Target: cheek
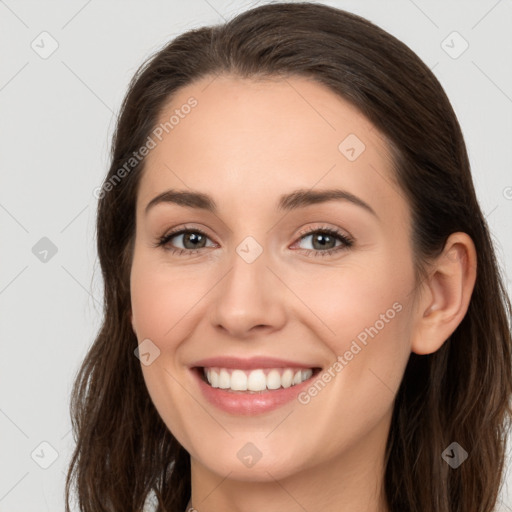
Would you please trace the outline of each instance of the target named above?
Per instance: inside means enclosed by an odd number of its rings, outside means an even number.
[[[340,416],[352,414],[354,410],[364,411],[368,418],[377,418],[388,408],[399,385],[410,354],[410,306],[414,277],[412,263],[405,259],[400,260],[391,251],[369,261],[354,264],[329,272],[329,279],[315,280],[323,286],[304,286],[300,293],[305,294],[310,310],[315,312],[314,324],[316,332],[322,332],[322,340],[332,351],[332,363],[330,374],[325,376],[333,392],[343,397],[344,405],[340,406],[338,412]],[[310,400],[306,395],[303,400]]]
[[[403,317],[407,316],[404,312],[413,280],[412,268],[410,273],[405,263],[400,269],[398,263],[384,259],[380,260],[374,259],[366,265],[362,263],[348,265],[338,269],[331,269],[323,275],[317,274],[313,284],[309,279],[296,288],[298,296],[305,297],[304,301],[312,313],[311,319],[317,325],[316,332],[322,323],[321,329],[325,333],[323,337],[338,355],[349,349],[352,340],[359,339],[363,344],[366,339],[389,337],[391,343],[395,343],[397,333],[403,330]]]
[[[175,294],[166,293],[166,287],[162,286],[161,279],[158,279],[156,275],[150,271],[140,272],[135,271],[132,275],[131,284],[131,298],[133,321],[134,325],[139,341],[146,338],[154,340],[158,339],[172,326],[171,321],[170,312],[174,311],[172,301]]]
[[[189,328],[186,316],[193,304],[197,302],[198,287],[190,285],[190,279],[158,262],[149,255],[135,253],[133,261],[130,280],[132,314],[133,322],[139,343],[148,338],[159,348],[160,353],[151,365],[141,365],[144,380],[153,404],[171,432],[184,444],[189,445],[188,433],[192,427],[188,422],[204,421],[201,411],[197,411],[195,399],[188,393],[184,393],[185,377],[179,356],[179,344],[181,339],[186,338],[185,330]],[[187,415],[174,414],[175,410],[188,411]]]
[[[161,340],[169,338],[169,333],[186,313],[194,303],[194,299],[200,291],[198,285],[200,281],[192,276],[185,278],[175,270],[151,260],[134,257],[130,280],[132,315],[134,327],[140,340],[146,338]]]

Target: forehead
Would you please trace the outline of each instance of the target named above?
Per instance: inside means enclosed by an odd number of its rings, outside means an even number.
[[[159,121],[161,141],[155,138],[156,145],[147,157],[139,191],[140,202],[146,202],[166,188],[190,188],[221,196],[225,194],[234,200],[243,191],[245,205],[260,203],[293,188],[342,187],[378,203],[396,193],[391,161],[384,137],[355,107],[323,85],[303,77],[293,77],[257,80],[228,76],[209,76],[179,90],[161,111]]]

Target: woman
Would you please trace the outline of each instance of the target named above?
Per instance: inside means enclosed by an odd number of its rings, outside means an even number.
[[[502,476],[512,385],[509,319],[511,311],[487,228],[475,194],[462,132],[446,95],[433,74],[408,47],[368,21],[335,8],[309,3],[282,3],[253,8],[221,26],[200,28],[179,36],[143,65],[130,84],[114,136],[111,167],[98,196],[98,250],[105,286],[105,321],[77,377],[71,409],[77,444],[69,470],[66,489],[68,499],[74,481],[81,510],[141,511],[149,495],[157,497],[157,511],[283,510],[334,511],[491,511],[495,506]]]

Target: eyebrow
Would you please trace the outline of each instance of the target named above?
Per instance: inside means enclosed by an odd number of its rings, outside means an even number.
[[[377,214],[370,205],[358,197],[347,191],[339,189],[330,189],[315,191],[307,189],[299,189],[290,193],[280,196],[278,203],[278,210],[283,211],[289,211],[315,204],[336,200],[349,202],[363,208],[373,215],[378,218]],[[200,209],[214,213],[217,213],[217,204],[211,196],[200,192],[183,191],[170,189],[153,198],[147,205],[144,212],[147,214],[149,210],[159,204],[166,203],[171,203],[186,207]]]

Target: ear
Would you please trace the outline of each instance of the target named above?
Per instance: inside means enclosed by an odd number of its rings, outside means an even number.
[[[446,242],[442,253],[432,264],[432,269],[427,279],[421,283],[411,342],[411,350],[417,354],[429,354],[437,351],[455,330],[466,314],[475,284],[477,263],[476,252],[472,239],[465,233],[458,232],[450,235]]]

